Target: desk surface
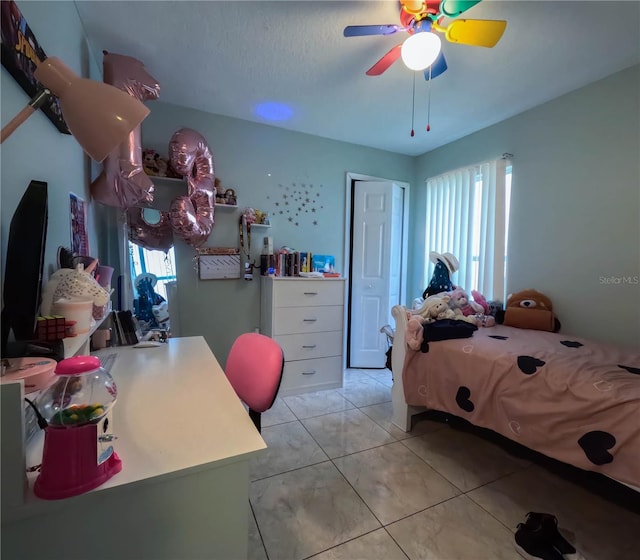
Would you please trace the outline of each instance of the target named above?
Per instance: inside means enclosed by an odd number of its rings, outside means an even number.
[[[203,337],[170,338],[167,343],[157,347],[147,348],[122,347],[117,349],[118,355],[111,371],[118,388],[118,399],[113,408],[113,431],[118,437],[113,446],[123,462],[123,470],[103,486],[113,486],[222,461],[232,461],[247,454],[267,448]],[[114,348],[100,351],[96,355],[112,353]]]
[[[147,348],[119,347],[98,351],[95,355],[106,355],[118,352],[111,373],[118,387],[118,397],[112,412],[113,432],[118,439],[114,441],[114,448],[123,462],[123,470],[92,492],[99,492],[115,487],[166,477],[180,476],[245,459],[250,455],[267,448],[203,337],[173,338],[159,347]],[[25,509],[41,510],[53,503],[34,497],[32,490],[37,474],[29,475],[29,489],[25,506],[18,516],[30,515]],[[27,466],[40,463],[42,449],[43,432],[39,432],[27,450]]]

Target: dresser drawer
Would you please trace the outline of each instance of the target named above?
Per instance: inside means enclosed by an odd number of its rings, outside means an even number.
[[[281,345],[284,355],[286,361],[299,360],[304,360],[321,357],[338,356],[342,356],[342,330],[328,332],[301,334],[293,334],[274,336],[275,340]]]
[[[285,363],[284,371],[279,394],[283,395],[299,393],[303,391],[320,390],[324,388],[340,387],[342,384],[342,359],[339,355],[338,357],[333,357],[294,361]]]
[[[305,280],[295,281],[283,281],[275,282],[273,297],[273,303],[275,307],[321,306],[330,305],[342,305],[344,296],[344,281],[322,280]]]
[[[288,307],[279,309],[277,314],[274,319],[273,330],[274,335],[290,334],[342,330],[343,320],[343,305],[318,307],[314,306],[306,307]]]

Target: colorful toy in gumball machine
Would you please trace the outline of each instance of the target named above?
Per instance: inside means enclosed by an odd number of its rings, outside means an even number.
[[[39,395],[34,405],[42,418],[39,423],[45,430],[44,448],[40,473],[34,485],[34,493],[42,499],[61,499],[84,493],[101,485],[122,469],[122,463],[111,444],[114,438],[110,413],[117,397],[117,387],[111,375],[102,366],[97,356],[78,356],[58,362],[55,371],[55,381]]]

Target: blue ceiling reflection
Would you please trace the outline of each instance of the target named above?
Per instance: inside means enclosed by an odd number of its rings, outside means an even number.
[[[257,115],[269,121],[284,121],[289,119],[293,114],[293,110],[286,104],[275,102],[264,102],[255,106],[254,110]]]

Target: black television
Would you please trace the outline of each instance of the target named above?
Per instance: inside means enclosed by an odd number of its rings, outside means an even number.
[[[11,331],[15,341],[33,341],[41,296],[48,217],[48,183],[40,181],[31,180],[14,213],[10,225],[7,242],[7,250],[3,290],[3,307],[1,315],[2,356],[8,356],[8,345]]]

